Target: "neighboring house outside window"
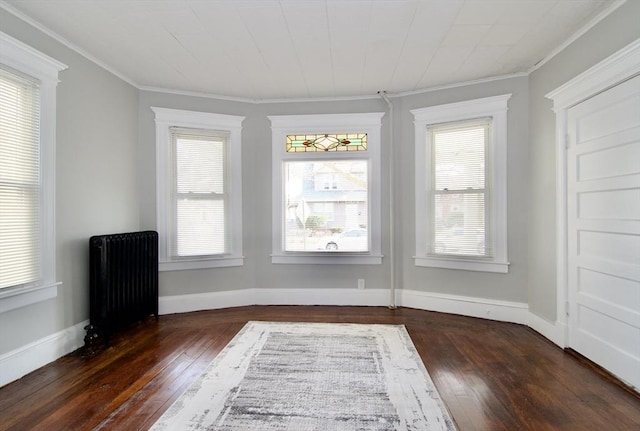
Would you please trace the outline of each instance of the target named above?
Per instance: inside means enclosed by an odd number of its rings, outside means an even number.
[[[58,80],[58,72],[66,68],[63,64],[0,32],[0,125],[0,312],[17,308],[57,296],[57,284],[55,274],[55,147],[56,88]]]
[[[241,156],[241,125],[243,117],[153,107],[156,122],[157,180],[157,221],[159,236],[160,270],[173,270],[218,267],[239,266],[243,264],[242,245]]]
[[[416,158],[416,250],[415,265],[422,266],[504,273],[508,273],[506,196],[507,102],[511,95],[499,96],[412,110],[415,120]]]
[[[360,114],[270,116],[272,128],[273,186],[273,263],[366,264],[381,264],[380,223],[380,134],[382,113]]]

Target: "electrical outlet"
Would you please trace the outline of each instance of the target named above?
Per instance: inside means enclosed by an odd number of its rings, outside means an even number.
[[[364,289],[365,287],[365,280],[363,279],[358,279],[358,289]]]

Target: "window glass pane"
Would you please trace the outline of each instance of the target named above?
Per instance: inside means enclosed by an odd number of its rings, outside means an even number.
[[[176,165],[177,193],[224,193],[224,141],[202,138],[176,136]]]
[[[39,202],[39,190],[32,188],[13,187],[0,184],[0,200],[2,207],[0,214],[0,262],[1,269],[0,274],[0,288],[28,284],[35,282],[40,278],[41,256],[39,249],[40,243],[39,237],[40,229]]]
[[[292,135],[287,135],[286,148],[286,152],[293,152],[346,151],[367,151],[367,133],[353,133],[351,134],[314,134]]]
[[[476,189],[484,189],[485,177],[485,150],[487,131],[487,125],[464,127],[446,130],[432,130],[435,171],[435,190],[464,190],[469,188]]]
[[[177,224],[177,255],[182,257],[211,255],[224,253],[226,249],[225,220],[225,204],[223,200],[192,199],[178,199],[176,220]]]
[[[478,255],[482,256],[486,255],[485,244],[485,209],[484,204],[485,198],[484,193],[463,193],[459,194],[446,193],[434,195],[434,203],[435,239],[432,252],[439,254],[462,255]]]
[[[208,131],[202,131],[176,128],[172,131],[175,155],[175,203],[176,207],[175,224],[175,255],[181,257],[215,255],[226,253],[225,174],[225,139]]]
[[[289,251],[320,251],[363,252],[369,250],[368,220],[368,162],[364,160],[316,161],[284,162],[284,199],[285,205],[284,250]]]

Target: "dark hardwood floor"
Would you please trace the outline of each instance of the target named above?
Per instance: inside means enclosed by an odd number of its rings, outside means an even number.
[[[91,358],[82,358],[77,351],[0,389],[0,430],[144,430],[151,426],[178,396],[200,375],[216,355],[248,320],[378,323],[404,324],[438,389],[460,430],[640,430],[640,398],[616,384],[580,359],[561,350],[538,334],[524,326],[404,308],[393,310],[380,307],[359,307],[258,306],[161,316],[158,322],[151,319],[113,336],[112,346]]]

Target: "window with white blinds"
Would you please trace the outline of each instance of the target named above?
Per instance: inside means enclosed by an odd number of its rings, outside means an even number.
[[[155,114],[156,137],[157,228],[159,235],[159,267],[160,271],[236,266],[243,265],[242,244],[241,125],[244,117],[164,108],[151,107]]]
[[[0,31],[0,121],[0,313],[57,297],[57,286],[55,270],[55,181],[56,93],[59,72],[65,69],[65,65]]]
[[[226,149],[228,134],[215,133],[203,130],[196,130],[180,128],[171,128],[171,138],[174,160],[174,178],[175,186],[173,195],[174,215],[174,257],[185,257],[220,255],[227,252],[226,241],[227,226],[226,159]]]
[[[40,98],[38,81],[4,68],[0,68],[0,288],[38,284],[42,278],[41,215],[40,135]]]
[[[484,212],[489,208],[485,203],[490,194],[486,187],[485,179],[487,166],[486,160],[487,144],[490,133],[491,119],[477,121],[473,121],[433,126],[428,127],[428,135],[433,153],[432,162],[433,179],[430,194],[432,214],[428,241],[430,253],[434,254],[487,257],[491,255],[491,250],[486,245],[486,221],[491,218]]]
[[[414,260],[416,266],[503,273],[508,273],[507,244],[507,111],[510,94],[496,96],[411,110],[415,120],[415,156],[416,254]]]

